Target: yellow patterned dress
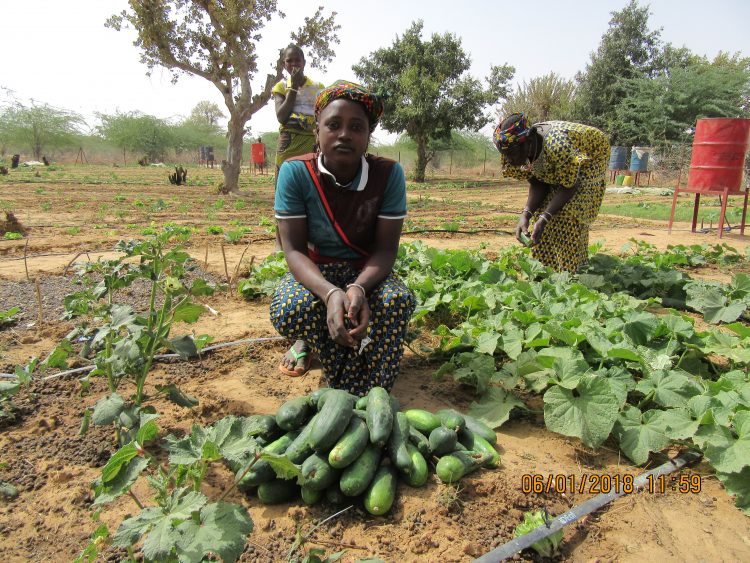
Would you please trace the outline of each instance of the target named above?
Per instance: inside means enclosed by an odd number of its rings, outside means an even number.
[[[606,134],[596,128],[580,124],[561,121],[538,123],[534,126],[544,139],[543,149],[539,157],[529,166],[511,166],[502,158],[503,176],[547,184],[550,190],[534,217],[538,219],[538,213],[544,210],[558,189],[572,189],[577,186],[577,192],[549,222],[543,232],[540,243],[532,248],[532,255],[541,262],[557,271],[568,271],[574,273],[587,262],[590,225],[598,215],[605,189],[605,178],[610,149],[609,139]]]

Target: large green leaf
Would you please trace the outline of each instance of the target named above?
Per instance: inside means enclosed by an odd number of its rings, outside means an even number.
[[[634,311],[625,315],[625,323],[622,330],[636,345],[644,345],[649,342],[658,328],[659,322],[655,315],[650,313]]]
[[[174,309],[173,320],[175,322],[183,321],[182,322],[192,323],[196,322],[201,315],[206,310],[205,307],[199,304],[195,304],[188,301],[184,301]]]
[[[191,335],[184,335],[182,336],[176,337],[169,340],[171,348],[183,359],[190,359],[198,356],[198,349]]]
[[[664,407],[686,407],[689,399],[701,393],[702,389],[692,376],[684,372],[674,370],[670,371],[653,371],[650,376],[638,382],[636,390],[646,395],[652,392],[654,401]]]
[[[747,515],[750,516],[750,466],[746,466],[740,472],[728,473],[717,472],[717,476],[723,483],[727,493],[735,497],[735,503],[737,507]]]
[[[252,420],[230,416],[221,419],[209,427],[203,428],[196,425],[192,428],[191,434],[181,439],[170,436],[166,437],[171,464],[180,465],[189,465],[199,460],[215,460],[221,457],[242,463],[248,460],[259,448],[258,444],[250,435],[252,428]]]
[[[508,420],[511,412],[515,408],[526,408],[526,404],[514,394],[498,387],[490,387],[478,402],[472,402],[469,411],[472,416],[479,419],[489,426],[494,429],[498,428]]]
[[[732,438],[728,444],[709,443],[705,451],[706,456],[717,471],[725,473],[738,473],[750,465],[750,411],[741,411],[736,414],[732,422],[736,436]]]
[[[243,552],[248,536],[253,531],[253,522],[246,509],[238,505],[223,502],[206,504],[200,511],[199,523],[193,520],[184,521],[178,528],[181,537],[177,551],[180,562],[189,563],[200,563],[207,554],[216,554],[226,563],[236,561]]]
[[[589,447],[598,447],[607,439],[615,423],[620,407],[619,401],[609,381],[601,376],[587,375],[582,377],[577,387],[573,390],[565,389],[559,386],[553,386],[544,394],[544,416],[547,427],[551,430],[564,435],[578,437]]]
[[[105,425],[113,422],[125,408],[125,401],[118,393],[114,393],[104,397],[96,402],[91,419],[94,424],[99,425]]]
[[[475,347],[476,352],[484,354],[493,355],[495,352],[500,336],[497,332],[482,332],[477,339],[477,343]]]
[[[132,485],[147,466],[150,461],[144,457],[137,456],[131,459],[126,463],[122,465],[116,475],[106,483],[102,483],[101,478],[94,481],[92,485],[95,494],[94,507],[108,503],[129,491]]]
[[[187,408],[191,408],[199,404],[198,399],[197,399],[183,392],[174,384],[169,384],[167,385],[156,385],[157,392],[166,394],[168,399],[179,406]]]
[[[265,452],[261,454],[261,459],[266,460],[274,470],[278,478],[287,480],[292,479],[296,479],[301,477],[301,468],[292,462],[284,455],[270,454]]]
[[[613,431],[618,438],[622,452],[637,465],[642,465],[648,461],[649,453],[660,451],[668,445],[670,441],[660,420],[659,415],[660,411],[652,410],[642,414],[638,408],[627,405],[618,418]]]
[[[102,470],[102,482],[105,484],[114,479],[123,467],[134,458],[140,454],[135,444],[132,442],[123,446],[116,452],[112,456]]]

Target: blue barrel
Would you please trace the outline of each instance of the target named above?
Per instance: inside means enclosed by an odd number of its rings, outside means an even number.
[[[647,172],[650,149],[646,147],[633,147],[631,154],[630,171],[637,172]]]
[[[623,146],[612,146],[611,149],[610,158],[608,166],[608,169],[613,170],[622,170],[626,168],[627,164],[628,148]]]

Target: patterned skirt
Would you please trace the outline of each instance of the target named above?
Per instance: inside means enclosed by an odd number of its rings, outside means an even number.
[[[367,296],[371,314],[370,323],[366,334],[372,341],[361,351],[336,344],[330,337],[327,325],[326,306],[288,272],[282,279],[272,298],[270,310],[271,321],[280,334],[292,340],[303,339],[321,362],[327,382],[333,388],[342,389],[363,397],[373,386],[380,386],[390,391],[398,374],[408,324],[416,305],[416,300],[412,292],[392,273]],[[355,280],[359,271],[347,263],[319,264],[322,274],[328,281],[341,288]]]

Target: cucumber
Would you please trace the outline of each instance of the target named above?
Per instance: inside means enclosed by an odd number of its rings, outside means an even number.
[[[355,461],[362,453],[369,443],[369,430],[365,421],[354,415],[350,420],[347,429],[331,450],[328,456],[328,462],[332,467],[341,469],[346,467]]]
[[[324,457],[314,453],[307,458],[302,465],[301,471],[302,475],[302,483],[306,488],[316,490],[324,490],[338,479],[340,472],[330,466]]]
[[[404,413],[397,411],[394,415],[394,422],[392,431],[388,440],[387,447],[389,456],[392,462],[399,471],[408,476],[411,472],[412,468],[412,462],[410,454],[406,447],[409,435],[409,422]]]
[[[334,389],[331,388],[320,388],[310,394],[310,404],[318,410],[323,406],[321,401],[322,397]]]
[[[476,435],[478,435],[491,444],[495,445],[497,442],[497,436],[494,430],[481,421],[469,415],[464,415],[463,414],[467,429],[472,431]]]
[[[265,505],[278,504],[288,502],[296,498],[300,491],[300,487],[296,484],[294,480],[275,479],[261,484],[258,488],[257,492],[259,500]]]
[[[307,396],[293,398],[287,401],[277,410],[275,419],[278,426],[287,431],[300,429],[307,421],[311,410],[310,398]]]
[[[397,474],[395,468],[389,465],[384,465],[379,468],[365,494],[363,501],[365,509],[371,514],[376,515],[382,515],[387,513],[391,508],[395,499],[397,479]]]
[[[371,482],[378,468],[381,457],[381,448],[369,443],[358,459],[344,470],[340,479],[340,488],[343,493],[348,496],[357,496],[363,493],[367,488]]]
[[[431,452],[428,438],[418,430],[412,426],[410,426],[409,433],[409,442],[415,446],[424,457],[428,458],[431,454]]]
[[[465,417],[457,411],[452,409],[444,409],[437,412],[436,414],[439,418],[442,425],[456,432],[458,432],[466,427]]]
[[[331,504],[336,505],[342,505],[348,501],[347,497],[342,493],[339,487],[338,483],[334,483],[326,489],[324,493],[327,501]]]
[[[328,452],[345,431],[353,414],[354,401],[351,395],[345,391],[335,389],[325,395],[325,402],[315,418],[315,421],[310,423],[312,427],[309,436],[309,443],[316,452]]]
[[[470,449],[476,452],[486,454],[490,457],[486,463],[485,461],[484,467],[493,468],[498,467],[501,457],[493,445],[481,436],[474,434],[473,441],[473,445]]]
[[[368,396],[368,402],[366,411],[367,425],[369,429],[371,443],[375,444],[382,447],[386,444],[391,433],[393,425],[393,411],[388,393],[384,388],[375,386],[371,389]]]
[[[301,488],[301,495],[303,502],[307,505],[312,505],[317,504],[321,500],[324,495],[324,492],[320,490],[314,490],[310,488],[303,485]]]
[[[276,423],[275,417],[267,414],[249,416],[249,425],[251,429],[248,433],[249,436],[262,439],[267,443],[274,441],[277,438],[283,433]]]
[[[456,432],[443,426],[439,426],[430,433],[429,440],[430,449],[433,454],[440,456],[454,451],[457,443],[457,436]]]
[[[420,487],[424,485],[428,478],[428,466],[424,457],[416,447],[411,444],[407,444],[407,449],[411,459],[412,467],[410,472],[407,476],[406,480],[409,485],[413,487]]]
[[[410,409],[404,412],[412,427],[428,435],[433,430],[441,424],[439,417],[429,411],[422,409]]]
[[[285,454],[294,464],[300,464],[308,457],[312,454],[313,450],[309,443],[309,435],[313,425],[318,415],[316,414],[306,426],[302,429],[297,437],[287,449]]]
[[[492,457],[488,454],[478,452],[460,451],[456,451],[451,454],[441,457],[436,466],[436,472],[441,481],[445,483],[452,483],[457,481],[467,474],[484,465]]]
[[[368,400],[368,395],[359,398],[356,403],[355,406],[356,409],[364,411],[366,408]]]
[[[249,487],[256,486],[272,480],[276,477],[276,473],[268,462],[263,459],[258,459],[237,485],[241,490],[245,490]],[[297,432],[292,431],[285,434],[264,448],[263,452],[274,454],[283,454],[298,436]]]

